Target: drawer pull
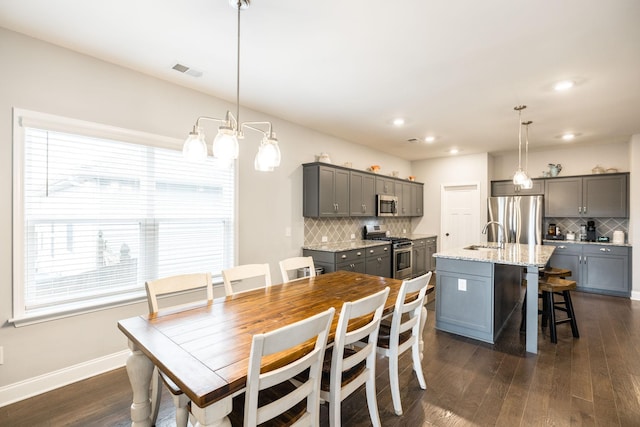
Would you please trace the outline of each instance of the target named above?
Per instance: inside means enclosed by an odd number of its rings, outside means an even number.
[[[604,248],[600,248],[600,251],[603,252],[610,252],[611,250],[612,249]]]
[[[567,247],[563,245],[559,246],[557,246],[557,249],[566,249]]]
[[[356,254],[357,256],[361,256],[363,254],[361,252],[357,252]]]
[[[374,252],[374,251],[372,248],[370,251],[370,254],[373,254]]]
[[[388,247],[384,247],[384,251],[388,251]]]
[[[344,253],[341,257],[342,259],[346,259],[347,257],[346,253],[345,255]]]

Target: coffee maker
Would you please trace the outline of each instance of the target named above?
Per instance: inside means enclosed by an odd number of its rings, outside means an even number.
[[[595,221],[591,220],[587,222],[587,241],[591,242],[595,242],[596,240],[596,234]]]

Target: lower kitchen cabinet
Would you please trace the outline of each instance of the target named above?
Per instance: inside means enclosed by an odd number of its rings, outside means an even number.
[[[591,244],[548,243],[557,246],[549,262],[552,267],[571,269],[572,275],[569,279],[576,281],[578,290],[589,292],[627,297],[630,296],[630,282],[631,274],[630,270],[631,248],[622,246]]]
[[[433,254],[435,254],[437,250],[437,237],[432,237],[413,240],[413,270],[412,275],[415,277],[425,274],[429,271],[435,271],[435,258],[433,258]]]
[[[365,273],[368,274],[386,277],[392,277],[391,266],[391,250],[389,245],[382,246],[370,247],[366,249]]]
[[[315,267],[323,267],[326,273],[342,270],[377,275],[387,277],[392,277],[391,272],[391,247],[388,243],[384,245],[372,246],[365,248],[355,249],[343,251],[327,251],[311,249],[303,249],[303,256],[313,256]]]

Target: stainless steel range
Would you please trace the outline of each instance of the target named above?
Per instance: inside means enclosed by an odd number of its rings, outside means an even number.
[[[411,239],[404,237],[398,237],[390,236],[387,228],[383,225],[366,225],[364,229],[364,239],[369,240],[381,240],[391,242],[392,246],[391,268],[393,277],[401,280],[410,278],[412,274],[413,243]]]

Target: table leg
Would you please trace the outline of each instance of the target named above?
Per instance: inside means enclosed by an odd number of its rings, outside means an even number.
[[[525,302],[527,310],[526,327],[526,351],[532,353],[537,353],[538,325],[538,268],[529,266],[527,269],[526,281],[527,279],[527,297]]]
[[[232,410],[232,397],[230,396],[203,408],[201,408],[192,403],[191,411],[193,415],[197,420],[196,427],[230,427],[231,424],[227,416]]]
[[[153,370],[153,363],[129,340],[129,347],[131,351],[126,363],[126,367],[133,392],[133,402],[131,406],[131,413],[132,427],[151,427],[151,405],[149,393],[149,388]]]

